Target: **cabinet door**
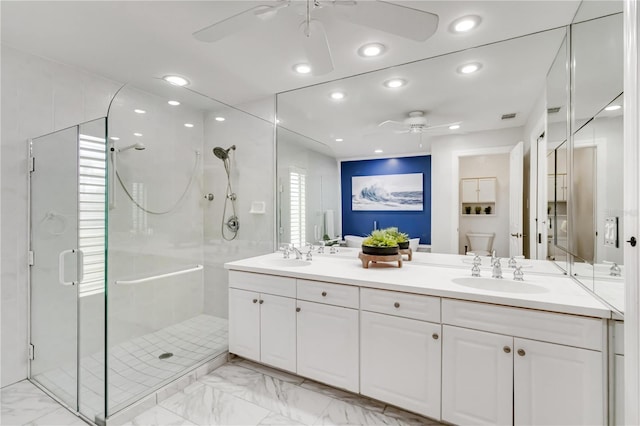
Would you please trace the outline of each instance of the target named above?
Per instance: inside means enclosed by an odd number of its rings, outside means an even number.
[[[260,321],[259,294],[253,292],[231,288],[229,291],[229,352],[242,356],[246,358],[258,361],[260,360]]]
[[[297,306],[300,310],[297,314],[297,374],[314,379],[333,386],[346,389],[357,393],[359,389],[358,346],[358,310],[339,307],[310,302],[297,301]]]
[[[455,424],[490,425],[512,425],[513,401],[513,337],[443,325],[442,337],[442,420]]]
[[[624,356],[616,354],[614,357],[614,367],[615,371],[614,376],[614,418],[613,425],[624,425]]]
[[[436,419],[440,418],[441,325],[416,320],[369,312],[361,312],[360,387],[363,394]]]
[[[478,179],[478,202],[496,202],[496,178],[484,178],[482,179]]]
[[[473,203],[478,201],[478,179],[462,179],[462,203]]]
[[[600,352],[548,343],[516,338],[514,342],[514,425],[591,425],[606,424],[604,413],[604,396],[603,391],[605,384],[603,373],[604,355]]]
[[[289,371],[295,372],[296,366],[296,304],[295,299],[277,296],[261,294],[260,315],[260,358],[261,362]]]

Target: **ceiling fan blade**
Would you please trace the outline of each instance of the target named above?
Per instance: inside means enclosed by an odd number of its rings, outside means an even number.
[[[207,42],[216,42],[232,34],[239,32],[248,27],[257,23],[265,21],[265,16],[270,16],[264,12],[269,12],[278,5],[273,7],[261,5],[244,11],[218,22],[203,28],[193,33],[193,37],[200,41]],[[259,13],[264,15],[258,15]]]
[[[402,131],[408,131],[408,126],[404,123],[391,120],[387,120],[377,125],[380,127],[384,127],[387,128],[391,130]]]
[[[358,1],[355,6],[335,8],[337,12],[336,16],[350,22],[393,34],[405,38],[417,41],[424,41],[434,34],[438,26],[438,15],[420,10],[382,1]]]
[[[334,67],[330,50],[324,27],[320,21],[314,20],[310,20],[308,29],[306,21],[301,24],[301,28],[303,32],[303,47],[313,75],[323,75],[333,71]]]
[[[454,125],[458,125],[462,123],[460,122],[450,122],[452,123],[440,124],[441,125],[428,126],[423,130],[427,131],[433,129],[443,128],[448,127]]]

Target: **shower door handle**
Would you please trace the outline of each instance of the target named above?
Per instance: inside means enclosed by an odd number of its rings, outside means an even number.
[[[78,249],[68,249],[70,250],[65,250],[59,253],[58,271],[59,273],[59,283],[63,285],[74,285],[79,282],[83,281],[83,252]],[[65,281],[65,259],[68,254],[76,254],[77,258],[77,262],[76,281]]]

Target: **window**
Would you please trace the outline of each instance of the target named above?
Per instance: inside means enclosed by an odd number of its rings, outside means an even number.
[[[292,244],[299,247],[303,247],[306,242],[306,170],[292,167],[290,169],[290,223],[291,235],[290,240]]]
[[[79,207],[79,248],[83,254],[83,280],[79,285],[79,297],[96,294],[104,291],[105,271],[105,222],[106,160],[105,139],[79,134],[79,191],[78,195]]]

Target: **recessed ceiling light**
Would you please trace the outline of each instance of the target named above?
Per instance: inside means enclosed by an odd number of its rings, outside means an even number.
[[[145,110],[139,109],[134,109],[134,112],[138,114],[145,114],[146,112]]]
[[[463,65],[462,65],[457,69],[459,73],[466,74],[470,74],[475,72],[479,70],[482,66],[480,63],[471,63]]]
[[[462,33],[467,32],[478,26],[481,20],[480,16],[473,15],[462,17],[453,22],[450,27],[451,30],[456,33]]]
[[[347,95],[343,92],[337,91],[330,93],[330,97],[334,100],[341,100],[345,98],[346,96]]]
[[[300,63],[301,64],[296,64],[294,67],[294,71],[300,74],[307,74],[311,72],[311,68],[308,64]]]
[[[115,141],[117,141],[121,139],[118,137],[112,136],[114,137],[110,137],[109,139]]]
[[[613,111],[621,109],[621,106],[619,105],[610,105],[604,108],[606,109],[604,110],[609,111]]]
[[[133,136],[140,137],[144,135],[141,133],[136,132],[132,134],[135,135]]]
[[[188,128],[193,128],[194,126],[194,124],[190,123],[184,123],[184,126]]]
[[[403,86],[407,84],[407,81],[403,79],[397,78],[393,79],[391,79],[386,81],[383,83],[385,87],[390,88],[398,88]]]
[[[279,119],[277,119],[275,120],[276,124],[280,124],[281,122],[281,120]]]
[[[383,153],[383,150],[381,149],[377,149],[373,152],[375,153],[379,153],[377,154],[382,153]]]
[[[335,141],[338,142],[342,142],[345,140],[342,138],[336,138]]]
[[[380,43],[370,43],[362,46],[358,49],[358,55],[365,57],[373,57],[381,55],[385,50],[385,46]]]
[[[189,84],[188,80],[182,77],[175,75],[168,75],[163,77],[164,78],[162,79],[171,84],[179,86],[184,86]]]
[[[222,122],[226,120],[224,117],[218,116],[214,118],[216,119],[215,120],[219,122]]]
[[[456,124],[449,126],[449,129],[452,130],[456,130],[460,128],[460,125]]]
[[[173,100],[169,100],[168,103],[169,105],[174,106],[179,106],[181,102]]]

